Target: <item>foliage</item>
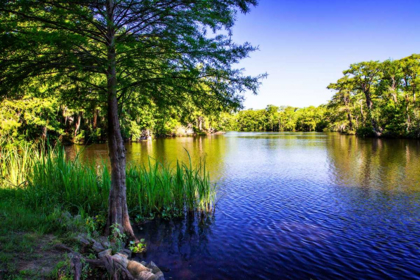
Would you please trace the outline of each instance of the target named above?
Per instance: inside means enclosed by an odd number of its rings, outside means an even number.
[[[119,226],[118,224],[115,224],[111,225],[111,234],[109,238],[114,242],[115,246],[113,249],[114,252],[118,252],[122,250],[124,247],[127,237],[125,233],[121,231]]]
[[[279,107],[272,105],[268,105],[266,109],[256,110],[251,109],[238,112],[240,113],[230,115],[230,120],[226,120],[226,114],[224,120],[224,129],[228,130],[247,131],[323,131],[327,125],[325,118],[326,110],[325,106],[301,108],[289,107]]]
[[[129,249],[134,253],[142,253],[146,251],[147,247],[146,242],[145,244],[145,239],[140,239],[140,242],[130,241],[129,245]]]
[[[342,72],[345,76],[329,86],[329,88],[336,92],[328,106],[331,112],[329,121],[330,125],[343,132],[356,130],[358,135],[365,136],[410,137],[420,138],[420,118],[419,101],[417,97],[420,83],[420,55],[414,54],[399,60],[387,60],[383,62],[375,61],[363,62],[350,65],[349,69]]]

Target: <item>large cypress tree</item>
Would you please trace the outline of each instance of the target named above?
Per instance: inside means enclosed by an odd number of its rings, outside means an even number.
[[[241,70],[233,68],[233,64],[246,57],[255,48],[248,44],[238,45],[231,41],[231,32],[237,13],[247,13],[251,6],[258,4],[256,0],[41,0],[2,0],[0,6],[0,92],[2,97],[19,95],[25,89],[35,91],[41,88],[44,95],[62,95],[66,98],[82,100],[88,96],[102,103],[107,112],[108,128],[107,132],[111,170],[112,185],[109,197],[108,232],[111,225],[116,224],[133,237],[126,201],[125,152],[118,114],[122,104],[133,96],[140,96],[139,100],[152,99],[157,104],[182,104],[183,99],[215,101],[226,106],[238,106],[242,99],[240,93],[248,89],[255,93],[259,84],[259,77],[244,76]]]

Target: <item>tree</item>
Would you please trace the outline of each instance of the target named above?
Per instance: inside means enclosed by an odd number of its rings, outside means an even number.
[[[267,105],[266,109],[268,121],[270,123],[270,127],[271,131],[274,131],[274,122],[277,118],[278,120],[278,113],[279,107],[272,105]]]
[[[334,108],[339,111],[344,110],[346,113],[350,132],[354,129],[353,118],[350,107],[352,91],[352,86],[347,76],[345,76],[337,81],[337,83],[331,83],[327,88],[337,91],[330,102],[329,105],[330,108]]]
[[[365,96],[365,99],[368,111],[368,119],[370,120],[374,133],[378,136],[382,133],[373,114],[374,104],[372,95],[378,82],[380,78],[380,71],[379,62],[375,61],[370,61],[368,62],[363,62],[355,64],[352,64],[348,70],[343,71],[343,74],[349,76],[348,82],[353,83],[353,87],[355,90],[359,90],[363,92]]]
[[[44,94],[51,95],[65,94],[66,98],[83,100],[89,97],[103,106],[107,116],[107,131],[112,183],[109,198],[107,229],[108,234],[111,225],[116,224],[129,235],[134,236],[129,218],[126,200],[125,165],[125,150],[121,133],[119,114],[122,104],[136,92],[140,93],[140,100],[152,99],[157,106],[181,104],[187,95],[192,98],[205,96],[210,100],[216,100],[226,106],[238,107],[243,97],[237,94],[246,90],[256,93],[261,76],[255,77],[244,76],[240,70],[235,69],[231,66],[256,49],[247,43],[240,45],[234,44],[229,37],[237,12],[247,13],[251,7],[257,4],[256,0],[80,0],[70,2],[62,0],[13,0],[0,2],[0,44],[2,51],[0,55],[0,92],[2,97],[19,95],[23,88],[31,86],[34,91],[39,84],[49,87]],[[210,30],[214,32],[214,36],[209,35]],[[229,35],[223,35],[222,30]]]

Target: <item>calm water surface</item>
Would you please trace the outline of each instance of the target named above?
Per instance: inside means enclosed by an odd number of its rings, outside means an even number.
[[[209,218],[187,217],[179,221],[165,222],[155,221],[136,227],[138,236],[146,238],[148,245],[147,260],[152,260],[167,271],[165,275],[167,279],[386,279],[407,279],[420,278],[420,142],[412,140],[364,139],[331,133],[232,133],[210,137],[163,139],[127,145],[128,159],[137,162],[146,161],[148,156],[167,161],[188,160],[184,148],[188,150],[195,161],[204,155],[213,180],[219,185],[219,198],[214,216]],[[106,145],[93,145],[85,150],[81,156],[99,161],[107,158]]]

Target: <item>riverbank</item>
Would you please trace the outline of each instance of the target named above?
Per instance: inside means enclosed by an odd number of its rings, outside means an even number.
[[[0,189],[1,200],[0,207],[0,279],[58,279],[62,280],[73,279],[103,279],[118,274],[121,279],[164,280],[164,275],[153,262],[138,262],[132,259],[132,250],[136,250],[135,246],[131,246],[124,237],[112,239],[102,236],[96,231],[92,231],[89,224],[89,219],[84,219],[81,215],[73,216],[67,212],[62,212],[56,208],[52,213],[44,213],[27,208],[20,200],[16,200],[10,192]]]
[[[81,259],[101,259],[100,253],[108,250],[110,263],[116,261],[114,255],[120,251],[113,247],[131,246],[134,251],[147,248],[147,240],[137,244],[130,244],[128,239],[123,235],[113,242],[120,245],[106,245],[95,251],[94,240],[103,234],[106,223],[110,177],[107,167],[88,162],[82,162],[78,156],[72,160],[67,160],[64,150],[60,148],[25,146],[19,148],[3,146],[1,150],[0,159],[0,235],[0,259],[1,275],[7,279],[38,279],[42,278],[69,279],[67,274],[74,275],[74,264],[70,263],[69,254],[82,253],[80,243],[75,242],[78,236],[84,235],[89,242],[90,249],[84,251],[88,254],[77,256]],[[185,210],[204,214],[210,212],[214,204],[215,186],[211,183],[203,161],[196,165],[178,162],[172,166],[150,159],[147,165],[130,164],[127,170],[127,200],[133,224],[156,217],[169,220],[184,214]],[[100,265],[100,269],[110,272],[106,265]]]

